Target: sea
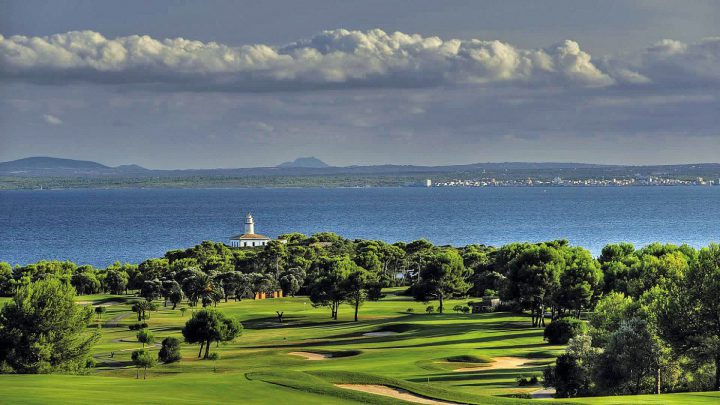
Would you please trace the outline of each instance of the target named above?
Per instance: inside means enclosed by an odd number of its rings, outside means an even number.
[[[481,244],[498,246],[515,241],[538,241],[565,239],[598,255],[605,244],[624,241],[633,243],[639,247],[656,241],[701,247],[720,240],[720,187],[680,186],[656,187],[607,187],[369,188],[204,189],[107,189],[0,191],[0,261],[21,265],[43,260],[56,259],[102,267],[117,261],[135,263],[154,257],[160,257],[168,250],[190,247],[205,240],[228,242],[230,236],[242,233],[245,214],[252,213],[256,222],[255,232],[272,237],[297,231],[307,235],[319,232],[334,232],[344,237],[382,240],[387,242],[410,241],[423,238],[439,245]]]

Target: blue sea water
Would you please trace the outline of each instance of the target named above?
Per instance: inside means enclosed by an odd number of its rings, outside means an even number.
[[[166,250],[189,247],[204,240],[226,241],[230,235],[241,233],[245,214],[252,211],[256,220],[256,232],[273,237],[283,233],[332,231],[349,238],[377,239],[392,242],[425,238],[437,244],[463,245],[473,243],[500,245],[515,241],[537,241],[564,238],[597,254],[606,243],[628,241],[640,246],[655,241],[679,243],[701,246],[720,239],[720,187],[697,187],[555,188],[428,188],[292,189],[149,189],[0,191],[0,260],[21,265],[43,259],[66,259],[103,267],[117,260],[137,263],[147,258],[162,256]]]

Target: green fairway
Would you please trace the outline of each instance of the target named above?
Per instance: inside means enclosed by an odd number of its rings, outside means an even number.
[[[327,404],[341,403],[406,403],[387,397],[338,388],[333,384],[373,384],[397,387],[422,395],[461,403],[515,403],[531,401],[510,396],[533,392],[541,387],[519,387],[515,379],[521,375],[540,375],[543,368],[563,347],[547,345],[542,338],[542,329],[532,329],[526,317],[505,313],[464,315],[452,313],[427,315],[423,312],[426,305],[395,294],[399,290],[388,290],[386,299],[362,305],[360,322],[353,322],[351,307],[341,306],[338,321],[331,321],[328,308],[315,308],[303,297],[220,303],[218,309],[241,320],[245,328],[243,335],[233,343],[210,348],[221,356],[216,362],[197,359],[198,345],[182,345],[183,361],[169,365],[159,365],[148,371],[148,380],[138,379],[130,358],[132,350],[142,347],[127,326],[138,321],[129,307],[133,297],[99,295],[78,297],[78,302],[108,305],[102,317],[102,337],[94,349],[97,370],[88,376],[42,375],[0,375],[0,403],[198,403],[209,402]],[[630,403],[716,403],[720,398],[717,393],[689,393],[657,396],[617,397],[574,399],[567,403],[611,404]],[[190,316],[191,309],[183,317],[180,311],[162,307],[146,320],[159,343],[166,336],[182,337],[180,330]],[[492,359],[497,357],[524,358],[522,368],[492,367]],[[311,352],[337,356],[313,362],[289,352]],[[276,311],[284,311],[284,323],[277,322]],[[446,303],[448,308],[464,301]],[[471,369],[463,372],[453,371],[460,368]]]

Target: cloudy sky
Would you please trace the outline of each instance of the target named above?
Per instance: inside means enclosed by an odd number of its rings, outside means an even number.
[[[54,156],[92,160],[111,165],[134,163],[151,168],[195,168],[269,166],[300,156],[316,156],[333,165],[397,163],[431,165],[499,161],[548,161],[647,164],[720,162],[720,2],[713,1],[446,1],[152,1],[0,1],[0,161],[30,156]]]

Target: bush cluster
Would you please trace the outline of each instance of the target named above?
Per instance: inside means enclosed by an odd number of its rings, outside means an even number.
[[[580,320],[572,318],[560,318],[562,319],[557,319],[546,326],[544,330],[544,339],[548,341],[548,343],[558,345],[563,344],[567,344],[571,338],[575,337],[582,334],[586,334],[588,330],[586,323]]]

